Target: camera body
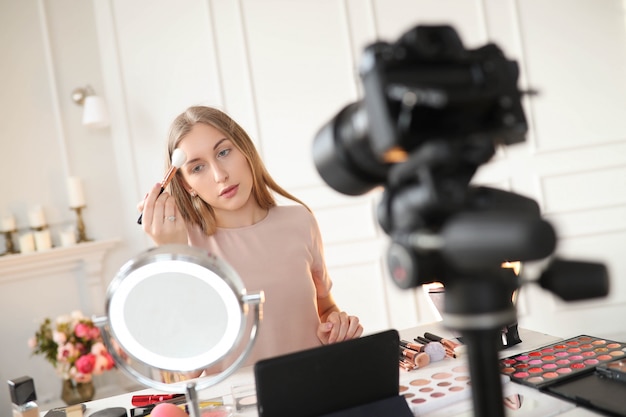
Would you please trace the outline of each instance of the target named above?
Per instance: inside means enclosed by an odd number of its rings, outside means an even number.
[[[360,73],[365,90],[364,105],[369,120],[371,120],[369,145],[375,154],[390,162],[397,162],[397,158],[386,155],[397,147],[408,154],[422,144],[434,139],[465,140],[472,135],[480,135],[488,139],[508,145],[524,141],[527,125],[520,101],[521,94],[517,87],[519,72],[516,62],[507,59],[496,45],[489,44],[474,50],[465,49],[456,31],[451,26],[417,26],[406,33],[393,44],[378,42],[365,49],[360,68]]]
[[[423,145],[435,139],[466,144],[459,151],[466,155],[467,143],[478,143],[480,152],[477,160],[470,162],[477,167],[493,156],[495,144],[502,143],[508,145],[524,141],[527,125],[521,102],[521,94],[517,86],[519,71],[515,61],[508,60],[496,45],[489,44],[474,50],[465,49],[456,31],[450,26],[416,26],[393,43],[379,41],[365,48],[359,69],[364,89],[364,99],[348,105],[328,124],[320,130],[314,143],[313,154],[319,173],[326,182],[338,191],[350,195],[359,195],[388,182],[389,172],[392,166],[407,159]]]

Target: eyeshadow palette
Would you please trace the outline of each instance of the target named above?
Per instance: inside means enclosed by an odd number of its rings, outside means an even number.
[[[546,395],[540,391],[520,384],[508,383],[503,383],[503,400],[506,417],[551,417],[558,416],[576,407],[576,404],[561,398],[550,395]],[[475,417],[474,406],[472,398],[468,398],[453,403],[424,414],[415,414],[415,416],[442,417]]]
[[[404,373],[400,380],[400,393],[406,400],[414,415],[422,415],[457,402],[471,397],[471,383],[468,365],[453,363],[446,367],[439,367],[429,373],[421,372],[419,375],[410,373]],[[503,384],[509,381],[509,377],[502,375],[502,382]]]
[[[400,383],[400,395],[404,396],[414,414],[420,415],[461,400],[470,397],[471,393],[471,386],[468,366],[456,364],[455,366],[445,369],[434,370],[429,374],[404,378]]]
[[[539,389],[553,383],[587,372],[593,371],[597,365],[615,360],[626,356],[626,343],[618,342],[585,335],[582,335],[554,343],[541,348],[508,357],[500,360],[500,372],[510,377],[512,381]]]

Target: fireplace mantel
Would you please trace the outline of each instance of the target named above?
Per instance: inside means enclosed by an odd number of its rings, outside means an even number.
[[[36,280],[69,274],[84,282],[81,286],[87,305],[96,306],[104,306],[104,300],[105,284],[102,277],[104,258],[107,252],[120,242],[119,238],[85,242],[66,247],[56,247],[45,251],[22,254],[13,254],[0,257],[0,285],[8,284],[17,280]]]
[[[20,254],[5,255],[0,257],[0,283],[17,279],[32,278],[40,276],[73,271],[84,267],[88,275],[98,275],[102,268],[102,262],[106,252],[119,243],[119,239],[104,240],[85,242],[66,247],[56,247],[45,251]]]

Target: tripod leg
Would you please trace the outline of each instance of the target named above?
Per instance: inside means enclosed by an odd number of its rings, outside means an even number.
[[[468,356],[472,386],[472,395],[474,407],[474,417],[504,417],[505,413],[504,411],[501,376],[499,371],[498,362],[498,351],[500,330],[475,330],[461,331],[463,338],[468,350]]]
[[[501,332],[503,327],[516,322],[516,311],[511,299],[511,294],[516,285],[516,281],[498,269],[494,271],[483,271],[477,274],[460,276],[446,282],[445,291],[443,321],[444,325],[460,332],[467,347],[475,417],[504,417],[503,391],[499,366],[499,349],[502,345]]]

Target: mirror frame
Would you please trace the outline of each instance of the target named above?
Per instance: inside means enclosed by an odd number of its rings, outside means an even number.
[[[172,393],[186,392],[188,399],[193,402],[193,398],[197,398],[196,391],[205,389],[223,380],[237,370],[249,355],[257,336],[262,314],[262,306],[265,300],[264,291],[248,294],[239,275],[227,262],[201,249],[184,245],[164,245],[147,250],[124,264],[108,287],[105,308],[107,316],[94,318],[94,323],[100,328],[104,343],[119,368],[132,378],[146,386]],[[154,366],[168,359],[161,357],[156,359],[149,355],[147,363],[140,357],[145,350],[131,343],[131,352],[126,351],[132,337],[127,326],[121,324],[124,318],[121,312],[132,288],[150,278],[152,273],[162,274],[166,266],[175,266],[175,272],[180,273],[180,265],[187,265],[204,282],[219,294],[227,307],[229,321],[238,310],[239,318],[233,319],[236,325],[226,331],[226,339],[220,341],[217,348],[204,355],[198,355],[189,361],[171,359],[175,366]],[[133,359],[153,370],[166,371],[189,372],[206,368],[226,359],[232,352],[239,348],[248,322],[247,316],[254,315],[248,341],[239,357],[225,369],[218,373],[207,377],[198,378],[195,382],[183,381],[172,383],[166,383],[144,374],[132,366],[118,352],[117,343]],[[120,335],[124,336],[121,341],[116,338]],[[173,369],[183,364],[183,368]]]

